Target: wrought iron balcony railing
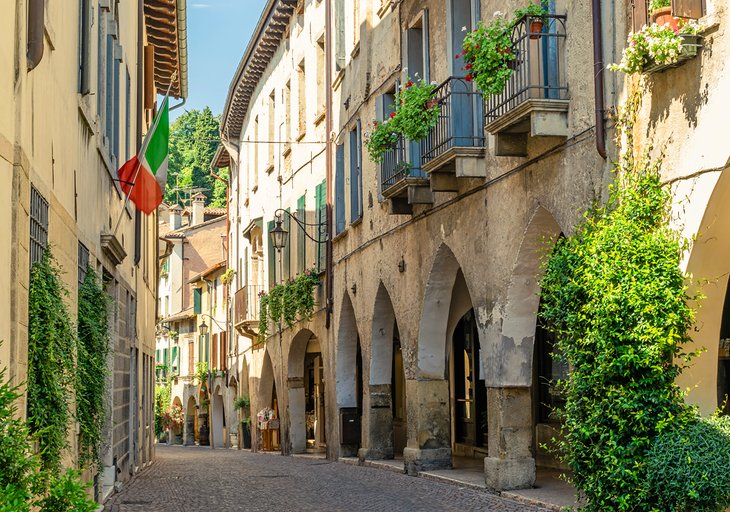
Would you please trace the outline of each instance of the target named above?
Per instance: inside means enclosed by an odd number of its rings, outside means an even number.
[[[423,166],[455,147],[484,147],[483,100],[481,94],[474,89],[474,84],[461,77],[450,77],[437,87],[432,98],[437,102],[440,108],[440,114],[437,125],[433,127],[428,136],[421,141],[421,150]]]
[[[393,148],[386,152],[380,167],[381,175],[381,190],[384,195],[388,196],[388,192],[402,183],[410,177],[419,178],[425,178],[425,174],[419,166],[413,166],[407,157],[409,144],[401,135]]]
[[[246,285],[236,291],[234,299],[234,325],[238,326],[247,321],[258,321],[259,311],[259,293],[263,287],[256,285]]]
[[[489,124],[509,114],[523,104],[531,100],[566,100],[568,96],[567,80],[565,74],[564,57],[566,33],[566,15],[547,15],[542,17],[526,16],[514,26],[512,37],[515,59],[511,64],[513,72],[501,94],[492,96],[487,100],[486,113],[487,130],[494,132]],[[544,22],[538,32],[537,28],[540,21]]]

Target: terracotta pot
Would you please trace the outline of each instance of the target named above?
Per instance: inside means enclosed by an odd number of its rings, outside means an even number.
[[[439,100],[434,98],[430,99],[425,102],[425,106],[426,110],[430,110],[435,107],[439,106]]]
[[[652,22],[657,24],[661,26],[668,23],[672,29],[676,31],[679,29],[678,25],[679,19],[673,16],[671,7],[665,7],[652,11],[651,16]]]
[[[530,22],[530,39],[537,39],[541,37],[541,33],[543,28],[543,23],[542,19],[536,19]]]

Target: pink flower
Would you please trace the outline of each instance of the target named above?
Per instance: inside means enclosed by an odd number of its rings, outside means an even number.
[[[455,56],[456,59],[459,59],[460,57],[459,53],[458,55],[457,53]]]

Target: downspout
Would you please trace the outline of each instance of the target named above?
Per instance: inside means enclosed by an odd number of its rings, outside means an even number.
[[[44,0],[29,0],[28,5],[27,38],[27,69],[30,71],[37,67],[42,59],[44,52],[44,19],[45,13],[44,4]]]
[[[326,328],[330,329],[333,300],[333,262],[332,227],[332,142],[331,138],[332,128],[332,34],[331,19],[332,15],[331,0],[326,0],[325,5],[325,72],[326,110],[325,114],[326,130],[326,234]]]
[[[604,111],[605,113],[604,90],[604,85],[603,76],[604,72],[603,53],[601,0],[592,0],[592,5],[594,64],[594,90],[595,104],[596,126],[596,148],[599,155],[605,160],[607,157],[606,151]]]
[[[144,0],[138,0],[138,26],[137,49],[137,97],[136,146],[141,148],[142,140],[143,99],[144,73],[144,39],[143,35],[144,19]],[[135,245],[134,256],[134,264],[138,266],[141,258],[141,215],[139,211],[135,209],[134,226],[134,241]],[[155,249],[157,257],[158,255],[158,249]],[[155,261],[159,261],[158,257]]]

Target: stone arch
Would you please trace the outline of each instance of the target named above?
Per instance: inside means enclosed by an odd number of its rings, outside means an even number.
[[[307,445],[307,436],[308,430],[306,422],[307,409],[305,387],[305,361],[310,343],[319,343],[317,336],[311,331],[307,329],[302,329],[292,339],[289,350],[287,369],[288,413],[288,425],[289,453],[306,453]],[[316,404],[314,414],[318,416],[320,423],[324,423],[324,415],[317,414]],[[322,428],[319,424],[314,429]],[[320,433],[316,431],[315,438]]]
[[[498,353],[495,362],[496,367],[494,373],[488,374],[489,386],[500,387],[528,387],[532,385],[533,368],[532,367],[537,315],[540,301],[540,281],[543,275],[542,262],[553,246],[561,232],[560,227],[551,213],[540,205],[532,216],[524,233],[517,258],[514,264],[508,289],[500,340],[497,347]]]
[[[226,424],[225,419],[225,410],[222,390],[222,386],[217,385],[210,399],[211,403],[211,440],[213,448],[224,448],[225,446],[224,432]]]
[[[730,284],[727,279],[730,274],[730,235],[730,172],[727,168],[719,173],[708,173],[690,182],[692,190],[687,192],[688,202],[677,206],[683,210],[682,222],[693,227],[685,236],[697,235],[686,261],[686,272],[693,277],[693,282],[688,283],[692,288],[689,293],[700,290],[704,297],[696,313],[695,328],[691,334],[692,342],[684,349],[688,350],[705,349],[678,378],[678,386],[689,390],[686,401],[698,406],[702,415],[711,415],[724,400],[724,395],[730,391],[730,303]],[[702,220],[692,219],[693,215],[700,216]],[[680,195],[678,190],[674,197],[685,197]]]
[[[182,425],[174,426],[171,429],[171,435],[170,444],[183,444],[183,435],[184,421]],[[184,410],[181,398],[179,396],[175,396],[172,401],[171,406],[174,407],[178,407]]]
[[[186,411],[185,417],[184,436],[184,445],[191,446],[195,444],[196,428],[196,413],[198,405],[193,395],[188,397],[185,411]]]
[[[255,405],[252,401],[254,408],[252,412],[252,435],[255,431],[255,444],[252,438],[252,446],[258,449],[263,449],[262,434],[257,418],[257,414],[265,408],[268,407],[274,411],[274,418],[280,418],[277,386],[276,382],[271,354],[268,346],[264,353],[261,371]],[[274,440],[273,433],[266,433],[271,436],[267,438],[271,443],[269,450],[274,444]],[[276,443],[280,443],[280,437],[276,437]]]
[[[362,358],[361,340],[358,331],[354,309],[349,295],[346,291],[343,296],[339,317],[336,346],[336,373],[335,391],[338,411],[341,416],[341,421],[339,434],[340,444],[340,455],[345,456],[355,456],[362,442],[361,435],[363,389]]]

